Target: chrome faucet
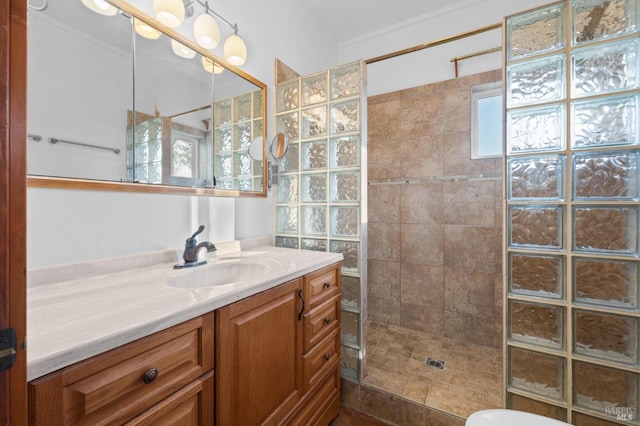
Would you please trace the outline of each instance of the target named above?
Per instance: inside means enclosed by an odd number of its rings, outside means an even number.
[[[205,229],[205,225],[200,225],[198,229],[191,237],[186,240],[184,252],[183,254],[184,264],[178,264],[173,267],[177,269],[188,267],[201,265],[206,263],[206,260],[198,261],[198,254],[202,248],[206,248],[207,252],[212,252],[217,250],[214,244],[210,242],[203,242],[198,244],[195,237]]]

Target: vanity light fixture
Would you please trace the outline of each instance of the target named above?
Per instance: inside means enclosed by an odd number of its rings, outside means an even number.
[[[238,66],[242,66],[246,61],[247,55],[247,51],[246,46],[244,42],[241,37],[235,33],[228,37],[224,44],[224,55],[228,62],[233,65]]]
[[[204,56],[202,56],[202,64],[205,70],[210,73],[217,74],[221,74],[224,70],[224,68],[219,65],[215,63],[210,59]]]
[[[117,13],[118,9],[110,4],[103,0],[82,0],[82,3],[88,8],[94,12],[107,16],[112,16]]]
[[[177,41],[172,39],[171,42],[172,49],[175,54],[183,58],[190,59],[194,57],[196,53],[196,52],[181,43]]]
[[[171,28],[176,28],[180,26],[184,20],[185,16],[185,7],[182,0],[153,0],[153,9],[159,22]]]
[[[196,17],[193,29],[195,40],[201,46],[207,49],[214,49],[218,44],[220,40],[220,31],[217,23],[212,16],[205,12]]]
[[[161,32],[150,26],[144,22],[134,18],[134,27],[136,32],[143,37],[153,40],[157,39],[161,36]]]

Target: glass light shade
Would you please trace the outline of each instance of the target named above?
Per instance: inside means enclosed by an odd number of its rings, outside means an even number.
[[[195,20],[193,29],[196,42],[201,46],[207,49],[214,49],[218,45],[220,38],[220,31],[217,23],[213,17],[206,13],[202,13]]]
[[[247,51],[246,46],[243,40],[237,35],[233,34],[227,38],[224,44],[224,55],[228,62],[233,65],[238,66],[242,65],[245,63],[247,56]]]
[[[188,59],[190,59],[194,57],[196,53],[196,52],[182,44],[172,39],[171,42],[172,49],[174,53],[178,56]]]
[[[224,68],[207,58],[203,56],[202,59],[202,64],[204,68],[207,72],[217,74],[221,74],[224,70]]]
[[[179,27],[183,22],[185,15],[185,8],[182,0],[153,0],[153,6],[157,19],[163,24],[173,28]]]
[[[94,12],[104,15],[108,16],[112,16],[116,14],[118,9],[110,4],[103,0],[82,0],[82,3],[88,8]]]
[[[150,26],[144,22],[134,18],[134,26],[136,33],[145,38],[154,40],[159,38],[161,34],[158,30]]]

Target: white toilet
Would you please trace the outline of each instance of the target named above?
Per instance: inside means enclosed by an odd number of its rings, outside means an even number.
[[[469,416],[465,424],[467,426],[552,426],[567,426],[567,423],[530,413],[506,409],[490,409],[476,412]]]

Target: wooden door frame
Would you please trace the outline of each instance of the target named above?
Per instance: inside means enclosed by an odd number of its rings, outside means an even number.
[[[27,131],[26,127],[27,43],[27,0],[1,0],[0,5],[0,224],[0,329],[12,328],[16,331],[18,345],[15,365],[10,369],[0,373],[0,425],[22,426],[27,424],[27,387],[25,338],[26,334],[26,143]]]

